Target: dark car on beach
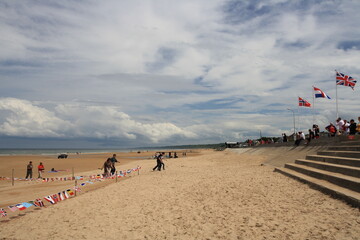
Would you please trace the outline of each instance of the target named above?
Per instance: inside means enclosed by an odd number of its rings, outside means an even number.
[[[63,158],[67,158],[69,156],[66,154],[60,154],[59,156],[58,154],[58,159]]]

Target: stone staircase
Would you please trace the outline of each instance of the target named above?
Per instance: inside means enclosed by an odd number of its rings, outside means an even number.
[[[335,146],[328,147],[327,151],[321,151],[316,154],[318,155],[310,155],[306,156],[306,159],[299,159],[292,163],[285,164],[284,168],[275,168],[275,171],[308,184],[313,188],[317,189],[336,198],[341,199],[353,206],[360,208],[360,141],[344,141]]]

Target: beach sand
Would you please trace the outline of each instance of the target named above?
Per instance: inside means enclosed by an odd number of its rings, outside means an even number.
[[[274,172],[272,164],[278,165],[308,152],[302,148],[292,149],[291,157],[285,157],[290,148],[279,148],[275,150],[270,148],[261,148],[257,150],[251,149],[227,150],[223,151],[203,150],[199,153],[165,161],[166,171],[151,171],[155,163],[155,159],[121,161],[120,168],[142,167],[139,174],[134,174],[116,183],[112,180],[94,191],[83,191],[78,196],[45,208],[28,210],[24,213],[12,213],[10,217],[3,218],[0,223],[0,239],[210,239],[360,239],[360,210],[310,188],[306,185]],[[107,158],[103,158],[91,168],[83,170],[85,172],[98,172],[97,167]],[[29,190],[38,186],[52,183],[24,183]],[[48,187],[47,191],[54,190],[60,186]],[[23,201],[29,200],[30,195],[25,195]],[[58,167],[69,168],[72,166],[64,165]],[[1,203],[4,195],[1,190]]]

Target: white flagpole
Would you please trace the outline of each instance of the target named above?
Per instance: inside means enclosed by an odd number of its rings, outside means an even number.
[[[336,118],[337,120],[339,116],[338,111],[338,98],[337,85],[337,81],[335,81],[336,86]],[[335,80],[336,80],[336,74],[335,76]],[[336,70],[335,70],[336,72],[338,71]]]
[[[313,112],[312,110],[313,114],[313,126],[315,123],[315,99],[314,94],[315,96],[314,91],[314,86],[312,86],[312,90],[313,104]]]
[[[297,108],[298,112],[298,120],[297,118],[298,124],[297,123],[298,126],[298,131],[296,132],[301,131],[300,120],[300,108],[299,104],[297,104],[298,106],[298,110]]]

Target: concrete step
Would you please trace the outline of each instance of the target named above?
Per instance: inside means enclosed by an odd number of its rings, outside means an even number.
[[[343,165],[336,164],[324,162],[315,161],[311,160],[299,159],[294,161],[296,162],[294,163],[307,166],[322,170],[328,171],[336,173],[340,173],[349,176],[360,178],[360,167],[347,166]]]
[[[335,156],[341,157],[354,158],[359,158],[360,160],[360,151],[333,151],[327,150],[325,151],[320,151],[316,154],[320,155]]]
[[[328,194],[335,198],[340,199],[346,202],[355,207],[356,207],[360,208],[360,193],[344,188],[338,186],[329,182],[308,176],[290,169],[284,168],[275,168],[275,172],[278,172],[295,179],[301,182],[306,183],[311,187],[315,189],[319,190],[324,193]]]
[[[322,179],[339,186],[345,188],[349,189],[353,191],[360,192],[360,179],[355,177],[349,176],[344,175],[339,173],[335,173],[306,166],[297,164],[287,163],[285,167],[290,169],[301,173],[315,178]]]
[[[358,145],[354,146],[331,146],[327,149],[329,150],[334,151],[360,151],[360,146],[356,146]]]
[[[346,145],[344,146],[353,146],[355,145],[360,146],[360,141],[358,140],[349,140],[347,141],[343,141],[338,143],[342,146]]]
[[[336,164],[351,166],[356,167],[360,167],[360,159],[356,158],[340,157],[335,156],[317,155],[307,155],[306,158],[306,160],[311,160],[315,161],[331,163]]]

